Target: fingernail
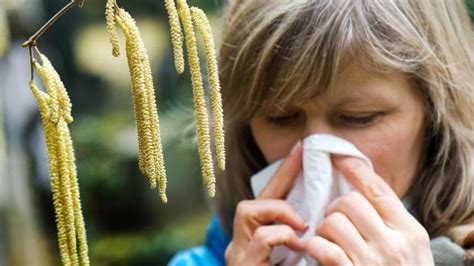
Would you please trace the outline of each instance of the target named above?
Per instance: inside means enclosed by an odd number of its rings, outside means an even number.
[[[291,150],[290,153],[290,155],[293,155],[297,150],[301,144],[301,140],[298,140],[294,145]]]
[[[309,224],[305,222],[306,223],[303,223],[304,228],[303,232],[307,231],[309,228]]]
[[[308,223],[302,218],[299,216],[298,215],[299,224],[302,225],[302,230],[301,230],[302,232],[306,231],[309,227]]]

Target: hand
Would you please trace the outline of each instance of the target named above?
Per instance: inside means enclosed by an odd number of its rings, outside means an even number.
[[[296,252],[303,252],[305,247],[294,231],[303,231],[308,228],[305,223],[286,201],[282,200],[290,190],[296,177],[302,166],[302,146],[300,141],[293,148],[291,153],[284,160],[275,174],[267,185],[257,197],[255,200],[248,200],[240,202],[237,207],[234,220],[233,237],[225,252],[226,265],[270,265],[269,255],[273,247],[277,245],[285,245]],[[273,225],[276,221],[280,222],[283,224]]]
[[[407,211],[398,197],[386,182],[374,172],[363,162],[355,158],[343,157],[333,157],[334,164],[360,192],[352,192],[337,199],[328,206],[325,219],[319,224],[315,236],[306,242],[306,252],[323,265],[434,265],[433,258],[430,247],[429,236],[423,226]]]

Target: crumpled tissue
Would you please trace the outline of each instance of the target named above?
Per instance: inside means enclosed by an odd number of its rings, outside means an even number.
[[[341,196],[346,194],[351,191],[355,190],[347,180],[332,164],[330,156],[332,154],[350,156],[359,158],[363,161],[373,170],[372,162],[363,154],[350,142],[341,138],[332,135],[324,134],[315,134],[305,138],[302,143],[303,147],[303,156],[302,169],[296,179],[293,187],[288,194],[286,200],[307,223],[310,227],[303,233],[298,234],[304,240],[314,236],[317,227],[320,221],[324,219],[325,210],[332,201]],[[274,247],[270,256],[272,264],[305,266],[314,265],[318,265],[316,261],[302,253],[296,253],[282,245]],[[266,185],[276,172],[283,159],[280,159],[265,168],[251,177],[251,185],[254,195],[258,195]]]

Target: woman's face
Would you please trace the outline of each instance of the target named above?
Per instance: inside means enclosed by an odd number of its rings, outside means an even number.
[[[406,74],[395,73],[382,76],[365,72],[362,68],[352,64],[347,67],[338,77],[334,90],[328,90],[323,94],[309,101],[282,108],[267,111],[252,118],[250,122],[251,131],[258,146],[262,152],[267,162],[271,163],[288,154],[292,146],[299,140],[313,134],[320,133],[332,134],[344,138],[351,142],[372,161],[376,172],[389,184],[399,197],[403,197],[409,188],[420,161],[424,136],[424,112],[422,98],[416,88],[415,82],[409,79]]]

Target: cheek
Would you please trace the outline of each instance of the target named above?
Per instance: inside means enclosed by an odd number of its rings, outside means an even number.
[[[264,156],[266,160],[269,164],[287,155],[293,146],[302,136],[297,129],[293,128],[290,130],[276,130],[272,128],[265,123],[262,118],[253,118],[250,123],[250,128],[255,141],[257,145],[260,149]]]
[[[421,121],[418,123],[394,123],[390,126],[378,130],[371,133],[367,133],[354,141],[359,149],[370,158],[375,168],[375,172],[383,178],[391,187],[395,191],[399,197],[403,197],[408,190],[416,173],[421,155],[423,139]]]

